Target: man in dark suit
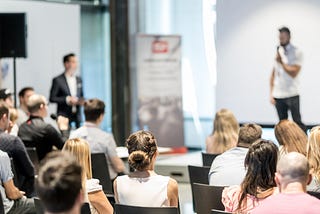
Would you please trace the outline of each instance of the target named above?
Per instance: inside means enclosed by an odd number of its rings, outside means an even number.
[[[69,118],[69,123],[75,122],[76,128],[80,127],[81,117],[80,107],[83,103],[83,93],[82,82],[81,78],[75,75],[78,65],[77,59],[75,54],[71,53],[63,57],[63,62],[65,69],[64,73],[58,76],[53,79],[51,88],[50,93],[50,102],[57,103],[58,107],[57,110],[57,114]]]

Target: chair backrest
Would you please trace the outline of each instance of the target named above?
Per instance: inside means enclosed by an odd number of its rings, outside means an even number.
[[[313,196],[319,199],[320,199],[320,192],[308,191],[307,192],[308,194]]]
[[[43,214],[45,213],[45,209],[43,204],[41,200],[39,199],[41,198],[34,198],[34,202],[36,210],[36,214]],[[91,214],[90,206],[89,203],[83,203],[82,207],[81,208],[81,214]]]
[[[81,214],[91,214],[91,212],[89,203],[83,203],[83,204],[81,208]]]
[[[216,186],[211,186],[204,184],[194,183],[193,193],[195,201],[195,212],[198,214],[210,214],[212,209],[223,210],[225,209],[224,206],[221,201],[222,193],[224,187]]]
[[[207,166],[211,167],[213,160],[219,155],[221,154],[214,154],[206,153],[202,152],[202,156],[203,166]]]
[[[109,173],[108,164],[106,157],[104,153],[94,153],[96,154],[91,154],[91,158],[92,172],[93,178],[99,179],[102,186],[105,194],[113,194],[112,184]]]
[[[40,199],[38,198],[34,198],[34,202],[36,210],[36,213],[39,214],[44,214],[45,212],[44,206]]]
[[[115,204],[115,213],[118,214],[179,214],[178,208],[176,207],[142,207],[125,205],[119,204]]]
[[[32,161],[33,165],[34,165],[35,173],[38,174],[39,166],[39,160],[37,152],[36,147],[26,147],[26,149],[31,161]]]
[[[192,193],[193,205],[193,209],[195,212],[195,203],[193,191],[193,184],[196,183],[209,184],[208,176],[210,168],[210,167],[193,166],[189,165],[188,166],[189,178],[191,186]]]
[[[19,178],[19,176],[17,172],[15,164],[13,158],[10,158],[11,165],[11,169],[14,176],[13,179],[15,186],[20,187]]]
[[[3,201],[2,196],[0,193],[0,214],[5,214]]]
[[[233,213],[225,211],[214,209],[212,209],[211,212],[211,214],[231,214]]]

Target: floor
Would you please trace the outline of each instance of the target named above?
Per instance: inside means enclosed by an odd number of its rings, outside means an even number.
[[[194,214],[193,209],[192,200],[191,187],[189,183],[179,183],[179,196],[180,208],[181,214]]]
[[[197,151],[195,152],[191,152],[184,154],[180,154],[160,155],[156,162],[155,171],[159,174],[169,176],[173,178],[178,181],[179,189],[179,196],[180,208],[181,214],[194,214],[193,210],[192,199],[192,195],[187,166],[190,165],[195,165],[202,166],[201,151]]]

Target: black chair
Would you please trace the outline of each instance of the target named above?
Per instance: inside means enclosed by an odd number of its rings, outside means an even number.
[[[108,164],[106,157],[104,153],[94,153],[96,154],[91,154],[92,175],[93,177],[100,180],[100,184],[102,185],[104,193],[107,194],[108,197],[113,195],[112,181],[111,181],[109,173]]]
[[[91,212],[89,203],[83,203],[83,204],[81,208],[81,214],[91,214]]]
[[[189,178],[191,186],[192,193],[193,207],[194,213],[195,211],[195,201],[193,193],[193,184],[196,183],[209,184],[208,176],[210,168],[210,167],[193,166],[189,165],[188,166]]]
[[[0,193],[0,214],[5,214],[3,202],[2,196]]]
[[[179,214],[179,211],[177,207],[142,207],[125,205],[119,204],[115,204],[115,213],[118,214]]]
[[[320,192],[308,191],[307,192],[308,194],[317,198],[320,199]]]
[[[211,210],[211,214],[231,214],[233,213],[225,211],[213,209]]]
[[[221,201],[222,196],[222,192],[224,188],[225,187],[211,186],[204,184],[194,183],[193,193],[195,201],[195,212],[198,214],[211,214],[211,209],[224,210],[224,206]]]
[[[201,152],[203,153],[201,153],[202,155],[203,166],[207,166],[211,167],[213,160],[219,155],[221,154],[213,154]]]
[[[39,214],[43,214],[45,213],[45,209],[43,204],[39,198],[34,198],[34,202],[36,210],[36,213]],[[89,203],[83,203],[83,204],[81,208],[81,214],[91,214],[91,212]]]
[[[37,152],[36,147],[26,147],[27,152],[34,166],[36,176],[38,174],[39,166],[39,160]]]

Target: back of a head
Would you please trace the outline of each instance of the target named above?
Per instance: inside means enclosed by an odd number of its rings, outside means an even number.
[[[82,187],[81,180],[81,167],[73,157],[73,156],[65,152],[52,152],[47,155],[45,159],[41,163],[39,173],[36,185],[37,192],[40,198],[43,203],[46,210],[53,213],[66,212],[72,209],[78,197],[80,196]]]
[[[252,143],[261,138],[262,134],[262,130],[261,126],[251,123],[247,123],[249,124],[244,124],[244,125],[240,127],[238,139],[238,146],[249,147],[250,147]]]
[[[237,133],[238,133],[239,129],[239,124],[233,113],[230,110],[226,109],[221,109],[216,113],[214,121],[214,132],[217,131],[223,132],[228,131],[233,131]]]
[[[45,105],[46,103],[46,98],[42,95],[36,94],[34,94],[30,96],[27,103],[27,107],[30,114],[34,113],[38,111],[40,109],[41,105]]]
[[[4,101],[0,101],[0,118],[4,117],[2,116],[6,114],[8,117],[9,111],[9,107]]]
[[[282,182],[288,183],[293,182],[298,182],[305,183],[305,185],[308,180],[309,170],[309,164],[307,158],[303,155],[297,152],[290,152],[282,157],[279,161],[277,167],[277,173],[279,173],[280,174],[282,178]]]
[[[259,139],[251,145],[249,149],[245,158],[244,164],[247,169],[247,172],[244,180],[249,181],[249,185],[256,185],[256,187],[266,188],[270,188],[270,187],[275,185],[274,179],[274,175],[276,171],[276,167],[278,158],[278,149],[276,145],[272,141],[261,139]]]
[[[79,138],[75,138],[71,139],[68,139],[65,143],[62,150],[70,153],[75,157],[77,161],[83,169],[83,182],[84,184],[86,179],[91,179],[92,177],[91,158],[91,154],[89,145],[87,141],[83,139]]]
[[[304,155],[306,155],[306,151],[307,137],[306,133],[293,121],[289,120],[281,120],[275,127],[275,134],[276,138],[279,143],[279,144],[283,146],[286,152],[298,152]]]
[[[155,154],[157,150],[157,143],[155,138],[152,133],[148,131],[140,130],[130,135],[127,140],[126,143],[128,150],[129,155],[128,162],[130,166],[131,167],[136,170],[141,171],[146,170],[149,166],[151,162],[151,160]]]
[[[309,162],[310,166],[310,167],[312,170],[313,175],[315,175],[317,179],[320,179],[320,149],[319,151],[320,145],[320,126],[316,126],[311,129],[310,134],[308,139],[307,148],[307,158]]]
[[[86,121],[90,121],[95,122],[103,113],[104,115],[105,110],[105,106],[104,102],[100,100],[95,98],[96,99],[90,99],[85,101],[84,106],[84,111],[85,119]]]

